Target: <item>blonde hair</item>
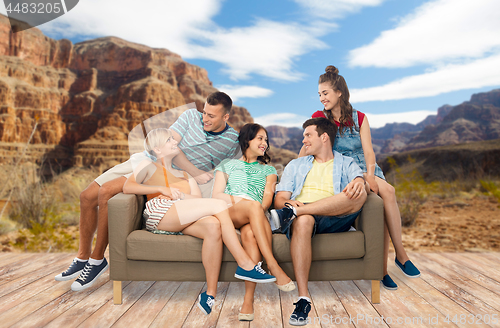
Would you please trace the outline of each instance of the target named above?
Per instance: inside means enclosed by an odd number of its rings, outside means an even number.
[[[169,129],[165,128],[158,128],[150,131],[147,135],[144,141],[144,148],[147,153],[156,158],[156,153],[154,152],[154,148],[159,148],[166,144],[169,138],[173,137],[172,133]]]

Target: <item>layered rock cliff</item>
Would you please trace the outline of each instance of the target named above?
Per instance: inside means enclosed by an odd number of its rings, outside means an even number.
[[[184,62],[180,56],[165,49],[157,49],[130,42],[114,37],[106,37],[74,44],[68,40],[54,40],[46,36],[37,27],[12,34],[8,19],[0,14],[0,154],[3,162],[11,162],[19,156],[19,150],[27,142],[37,122],[27,159],[31,161],[40,161],[41,155],[57,160],[62,166],[85,165],[120,162],[129,157],[127,137],[131,129],[153,115],[192,102],[201,110],[208,95],[216,90],[209,79],[206,69]],[[254,122],[246,108],[233,106],[229,124],[238,129],[247,122]],[[171,116],[172,123],[181,112]]]

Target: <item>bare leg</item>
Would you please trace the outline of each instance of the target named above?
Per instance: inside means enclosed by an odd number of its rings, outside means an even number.
[[[123,191],[123,186],[126,180],[126,177],[119,177],[103,184],[99,190],[98,199],[98,204],[99,208],[98,213],[98,222],[97,237],[96,244],[94,250],[91,255],[91,258],[98,260],[104,259],[104,253],[108,245],[108,200],[117,194]]]
[[[379,194],[383,200],[384,208],[384,216],[390,236],[396,252],[397,259],[403,264],[409,259],[403,246],[402,241],[402,237],[401,218],[395,195],[395,190],[393,186],[389,184],[384,180],[376,177],[376,180],[379,187]],[[385,260],[386,263],[388,259],[388,251]]]
[[[229,208],[229,214],[234,223],[235,227],[238,228],[246,224],[250,223],[251,229],[259,247],[260,251],[265,259],[268,267],[277,280],[276,283],[280,285],[288,284],[291,280],[281,268],[274,257],[272,250],[272,232],[270,226],[260,203],[255,201],[242,200]]]
[[[221,235],[221,228],[219,220],[216,217],[208,216],[197,221],[186,228],[182,231],[184,234],[193,236],[198,238],[203,239],[202,254],[202,262],[206,272],[207,290],[207,294],[215,297],[217,292],[217,284],[222,261],[223,245]]]
[[[349,199],[346,194],[342,192],[336,195],[319,200],[315,202],[304,205],[305,206],[296,207],[297,216],[306,215],[321,215],[336,216],[349,214],[357,212],[363,205],[366,200],[366,192],[364,189],[362,193],[358,199]]]
[[[80,209],[79,232],[80,236],[79,247],[77,257],[81,259],[88,259],[92,250],[92,242],[97,226],[97,216],[98,194],[100,186],[94,181],[89,184],[89,185],[80,195]]]
[[[255,264],[242,247],[236,234],[235,229],[228,212],[227,205],[223,200],[213,199],[196,198],[198,199],[187,199],[176,202],[165,215],[158,225],[158,229],[169,231],[181,231],[194,222],[204,217],[213,215],[220,221],[222,232],[222,238],[224,243],[234,257],[240,267],[246,270],[250,270],[254,268]],[[179,221],[182,216],[182,223]]]
[[[301,215],[295,219],[291,226],[292,232],[291,244],[290,247],[293,265],[298,288],[298,296],[304,296],[309,297],[308,290],[308,279],[312,258],[312,254],[311,239],[315,221],[312,215]]]
[[[240,228],[241,236],[243,247],[248,254],[254,262],[258,262],[261,260],[261,256],[258,245],[253,232],[249,223]],[[256,283],[248,281],[245,281],[245,294],[243,303],[241,308],[240,313],[249,314],[253,313],[254,294],[256,286]]]

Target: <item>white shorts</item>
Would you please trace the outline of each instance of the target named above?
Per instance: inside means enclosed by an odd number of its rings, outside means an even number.
[[[131,158],[123,163],[116,165],[95,179],[94,181],[101,186],[105,183],[115,179],[123,176],[123,177],[127,178],[133,174],[134,168],[138,166],[142,161],[148,159],[143,153],[136,153],[131,156]]]

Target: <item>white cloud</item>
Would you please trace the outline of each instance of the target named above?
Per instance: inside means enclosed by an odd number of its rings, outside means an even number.
[[[441,64],[445,61],[465,59],[479,58],[500,47],[500,0],[438,0],[429,2],[417,8],[415,12],[403,18],[396,28],[382,32],[379,37],[369,44],[350,51],[349,56],[349,62],[350,66],[369,67],[407,67],[419,64]]]
[[[311,14],[320,17],[329,19],[336,18],[341,18],[348,14],[358,12],[362,7],[369,6],[377,6],[381,4],[384,0],[295,0],[295,2],[299,4],[308,9]]]
[[[434,96],[443,93],[460,90],[500,85],[500,54],[483,59],[476,60],[466,64],[449,64],[434,71],[418,75],[406,77],[381,86],[350,90],[351,95],[350,99],[352,103],[357,103],[371,101],[406,99]]]
[[[257,74],[275,79],[287,81],[297,81],[303,76],[294,70],[294,61],[304,54],[314,50],[326,48],[328,46],[318,39],[320,29],[301,25],[294,23],[284,23],[258,19],[253,26],[242,28],[238,27],[229,29],[216,28],[216,30],[198,31],[196,37],[190,45],[188,51],[183,54],[189,58],[199,58],[217,61],[227,67],[223,70],[234,80],[247,79],[252,74]],[[211,45],[195,44],[196,40],[208,41]],[[322,29],[321,34],[326,32]]]
[[[186,58],[208,59],[222,64],[224,73],[234,80],[249,78],[253,74],[259,75],[282,81],[296,81],[302,78],[302,74],[296,70],[294,63],[303,55],[309,52],[328,47],[318,38],[332,30],[324,27],[332,24],[318,22],[314,22],[306,26],[293,22],[278,22],[261,19],[257,19],[248,26],[242,27],[222,28],[213,21],[213,17],[219,13],[223,0],[160,1],[144,0],[138,6],[137,1],[125,0],[86,0],[79,2],[75,8],[59,18],[38,27],[45,33],[68,38],[79,36],[92,38],[106,36],[115,36],[130,41],[158,48],[166,48]]]
[[[389,123],[405,123],[403,122],[414,124],[420,123],[423,120],[429,115],[437,115],[436,111],[420,110],[422,111],[416,111],[400,113],[381,114],[377,114],[365,113],[368,119],[369,124],[371,128],[377,128],[382,127]]]
[[[221,85],[216,87],[217,89],[230,95],[234,103],[241,98],[258,98],[267,97],[271,96],[274,92],[272,90],[264,88],[258,86],[232,85]]]
[[[305,116],[299,115],[292,113],[274,113],[266,115],[254,118],[254,122],[260,124],[265,127],[273,125],[277,125],[287,127],[302,127],[302,125],[306,120],[310,118],[310,116]]]

